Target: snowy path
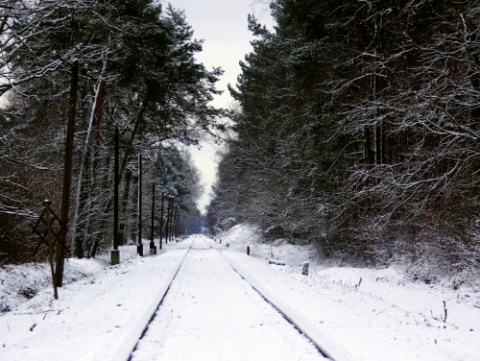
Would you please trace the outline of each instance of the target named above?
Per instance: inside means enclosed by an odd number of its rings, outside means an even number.
[[[186,241],[174,249],[158,257],[138,258],[107,269],[95,276],[75,282],[59,289],[59,301],[54,301],[50,289],[45,290],[28,302],[11,312],[0,315],[0,361],[50,361],[54,360],[85,361],[117,361],[126,360],[137,341],[145,325],[156,308],[162,295],[162,291],[168,283],[186,253],[191,241]]]
[[[215,250],[203,240],[196,239],[168,294],[144,337],[137,346],[131,361],[162,360],[231,360],[325,360],[311,343],[301,335],[276,311],[269,305],[243,280],[235,273]]]
[[[312,266],[309,276],[303,276],[298,266],[271,266],[265,257],[259,257],[261,244],[251,242],[249,236],[243,235],[238,244],[226,239],[221,245],[202,236],[192,237],[180,243],[168,243],[158,256],[125,258],[116,266],[102,266],[96,273],[60,288],[58,301],[53,300],[51,288],[43,289],[33,298],[0,315],[0,361],[47,361],[58,360],[81,361],[126,361],[167,289],[172,278],[177,275],[161,305],[157,316],[134,353],[132,361],[157,360],[197,361],[234,360],[263,361],[324,360],[313,345],[303,337],[252,289],[233,269],[230,264],[246,279],[268,296],[282,313],[286,309],[316,343],[327,344],[354,357],[344,358],[333,357],[339,360],[381,361],[480,361],[480,295],[462,286],[458,291],[438,286],[408,283],[392,269],[326,268],[320,265]],[[296,257],[296,265],[309,258],[299,249],[283,248],[266,245],[270,255]],[[12,279],[19,281],[34,275],[37,267],[18,268],[25,277]],[[97,263],[93,260],[68,260],[85,268]],[[441,318],[445,303],[448,308],[448,321]],[[246,245],[251,245],[252,256],[245,255]],[[11,280],[5,278],[0,281],[11,284]],[[2,273],[8,277],[16,273]],[[134,255],[137,246],[131,246]],[[0,299],[10,295],[4,292]]]
[[[324,281],[317,275],[304,276],[283,271],[279,272],[282,267],[267,267],[264,259],[248,256],[228,248],[216,246],[224,257],[250,279],[254,280],[269,294],[275,299],[279,300],[308,322],[314,331],[327,336],[329,341],[340,347],[344,347],[349,356],[360,361],[480,361],[480,346],[477,329],[463,327],[429,317],[430,309],[435,298],[425,292],[416,291],[408,293],[403,285],[397,285],[396,281],[384,283],[374,277],[368,280],[366,271],[360,288],[357,279],[345,269],[336,270],[338,276],[344,283],[337,284],[327,277]],[[468,314],[472,325],[478,325],[478,309],[474,308]],[[455,309],[455,304],[450,304],[451,319],[457,316],[456,312],[462,313],[462,309]],[[430,307],[423,311],[416,310],[422,305]],[[442,297],[446,297],[448,291],[444,289]],[[441,297],[437,305],[442,306]],[[417,307],[407,306],[418,303]],[[346,272],[348,276],[342,276],[342,272]],[[318,278],[314,283],[313,277]]]

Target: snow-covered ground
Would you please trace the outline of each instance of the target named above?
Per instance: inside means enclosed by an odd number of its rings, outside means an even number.
[[[236,360],[300,360],[321,361],[326,360],[308,340],[302,336],[249,286],[222,258],[218,251],[212,248],[207,239],[194,239],[192,248],[160,309],[130,361],[165,360],[206,360],[213,361]]]
[[[480,280],[470,280],[459,287],[456,280],[446,279],[436,284],[426,284],[410,280],[405,270],[393,268],[376,269],[343,267],[325,267],[316,260],[314,247],[298,246],[277,242],[278,246],[260,243],[261,236],[253,227],[238,225],[219,237],[216,241],[237,252],[228,252],[228,257],[257,274],[260,279],[276,280],[270,290],[275,296],[306,316],[311,323],[334,340],[342,344],[359,360],[423,360],[448,361],[459,360],[480,360]],[[302,264],[305,260],[310,262],[310,271],[308,277],[301,274]],[[275,261],[268,270],[264,266],[264,258]],[[283,284],[279,281],[278,270],[284,273]],[[250,247],[251,257],[245,257],[246,246]],[[274,263],[286,263],[281,266]],[[270,286],[272,280],[265,283]]]
[[[248,290],[227,289],[228,279],[215,281],[215,277],[227,271],[212,254],[218,253],[244,271],[311,325],[314,330],[345,349],[355,360],[376,361],[397,360],[480,361],[480,292],[474,283],[465,283],[455,290],[449,280],[431,285],[410,281],[403,270],[393,268],[375,269],[322,266],[311,247],[289,245],[279,241],[273,245],[260,244],[254,227],[237,226],[214,240],[202,238],[215,248],[190,260],[193,276],[180,287],[173,286],[162,307],[164,314],[159,315],[155,347],[139,346],[135,356],[138,361],[162,359],[193,360],[301,360],[300,355],[271,353],[271,357],[256,345],[249,345],[248,330],[266,332],[261,343],[269,343],[276,321],[270,324],[264,319],[249,318],[235,310],[243,310],[247,301],[234,292],[247,294]],[[135,255],[135,246],[121,249],[121,265],[108,266],[108,256],[103,260],[68,260],[66,271],[67,284],[59,290],[59,300],[54,300],[49,278],[49,268],[44,265],[9,266],[0,270],[0,309],[11,311],[0,313],[0,360],[33,360],[40,361],[63,360],[112,360],[135,342],[139,321],[148,318],[152,308],[158,300],[160,290],[172,275],[179,261],[185,255],[192,238],[177,244],[172,242],[159,256],[140,258]],[[216,325],[211,337],[199,328],[202,324]],[[309,276],[300,274],[303,261],[310,261]],[[248,347],[259,352],[246,358],[239,350]],[[183,349],[176,357],[167,350]],[[207,295],[219,301],[209,302]],[[245,254],[248,245],[251,256]],[[237,324],[239,318],[245,321]],[[171,322],[180,319],[185,322]]]

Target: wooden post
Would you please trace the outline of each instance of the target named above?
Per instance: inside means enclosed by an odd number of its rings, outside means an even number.
[[[163,219],[164,213],[164,192],[162,192],[161,199],[161,206],[160,225],[160,234],[159,243],[159,247],[160,251],[162,249],[163,237],[163,231],[164,223]]]
[[[169,236],[170,234],[169,242],[172,242],[174,237],[174,227],[173,229],[174,221],[174,200],[172,196],[171,202],[170,219],[170,227]]]
[[[54,292],[54,298],[58,300],[58,292],[56,284],[55,276],[54,263],[54,259],[53,255],[54,251],[53,247],[52,224],[50,209],[50,202],[47,198],[44,202],[46,219],[47,227],[47,235],[48,249],[49,261],[51,270],[52,280]]]
[[[154,225],[155,205],[155,182],[152,182],[152,199],[151,218],[151,231],[150,250],[150,255],[152,255],[156,254],[156,247],[154,241]]]
[[[62,230],[60,236],[60,242],[57,241],[56,260],[55,283],[57,287],[61,287],[63,282],[64,260],[66,253],[67,238],[69,215],[71,184],[73,163],[73,154],[74,132],[76,116],[77,92],[78,84],[79,60],[73,60],[72,69],[67,118],[67,128],[65,148],[63,182],[60,218],[62,225]]]
[[[114,215],[113,213],[114,219],[113,244],[113,248],[111,251],[111,264],[115,265],[120,263],[120,257],[118,248],[119,242],[119,130],[117,125],[115,128],[114,161]]]
[[[166,228],[165,235],[165,243],[168,243],[169,239],[169,233],[170,217],[170,213],[171,201],[172,197],[170,196],[168,197],[167,210]]]
[[[173,232],[173,238],[177,239],[178,237],[178,215],[179,213],[178,208],[178,204],[175,208],[174,215],[172,220]]]
[[[137,203],[138,207],[137,206],[138,222],[138,233],[137,252],[139,255],[143,257],[143,253],[142,232],[142,161],[141,154],[139,154],[138,157],[138,199]]]

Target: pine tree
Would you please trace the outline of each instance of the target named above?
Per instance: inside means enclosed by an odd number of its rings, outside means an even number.
[[[181,11],[168,7],[164,11],[158,3],[151,1],[43,1],[37,4],[20,1],[11,2],[11,7],[2,7],[3,24],[1,28],[2,76],[0,91],[9,95],[7,123],[2,125],[8,135],[4,144],[36,142],[38,149],[48,149],[54,155],[48,158],[38,151],[27,165],[28,173],[36,169],[54,169],[57,177],[61,170],[62,146],[71,61],[78,60],[80,64],[80,73],[75,142],[74,183],[70,233],[71,249],[80,257],[88,254],[91,244],[108,242],[110,232],[112,172],[113,132],[116,125],[121,129],[122,189],[128,194],[132,185],[130,164],[139,151],[146,152],[155,149],[163,149],[168,141],[195,143],[204,133],[212,130],[223,111],[214,108],[208,104],[216,92],[215,84],[221,74],[221,69],[208,70],[195,60],[195,54],[201,50],[201,42],[192,39],[192,31]],[[55,177],[50,177],[46,182],[34,188],[26,187],[35,196],[27,198],[27,202],[16,202],[14,209],[17,214],[36,214],[49,189],[55,210],[58,198]],[[11,162],[18,162],[18,156],[12,152]],[[1,162],[7,161],[2,152]],[[29,139],[18,137],[28,134]],[[25,191],[17,187],[20,194]]]

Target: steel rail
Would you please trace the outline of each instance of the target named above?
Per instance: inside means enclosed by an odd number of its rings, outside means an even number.
[[[250,275],[235,263],[230,261],[220,252],[219,252],[222,256],[223,260],[247,283],[269,304],[280,313],[280,315],[294,327],[297,331],[311,342],[323,356],[333,361],[355,361],[355,359],[345,350],[325,337],[321,335],[319,331],[314,329],[309,322],[280,301],[279,299],[275,297]]]
[[[161,306],[186,258],[192,248],[193,242],[192,242],[178,263],[163,284],[154,300],[140,318],[136,325],[126,338],[121,342],[120,346],[106,361],[110,360],[113,361],[129,361],[132,359],[133,353],[136,349],[138,344],[147,331],[149,326],[155,318],[157,312]]]
[[[354,361],[354,358],[350,355],[338,345],[334,344],[321,335],[319,331],[314,329],[306,320],[288,307],[275,297],[236,263],[229,260],[220,252],[219,253],[224,262],[245,282],[257,292],[263,300],[276,310],[279,314],[299,332],[299,334],[309,340],[319,352],[323,356],[333,361]],[[149,326],[155,319],[156,315],[167,295],[187,256],[193,248],[195,251],[194,243],[200,239],[196,239],[191,244],[162,287],[158,296],[146,313],[147,317],[143,317],[119,349],[110,360],[115,361],[131,361],[139,343],[148,330]],[[218,247],[214,247],[208,242],[204,241],[210,248],[215,248],[218,252]]]

